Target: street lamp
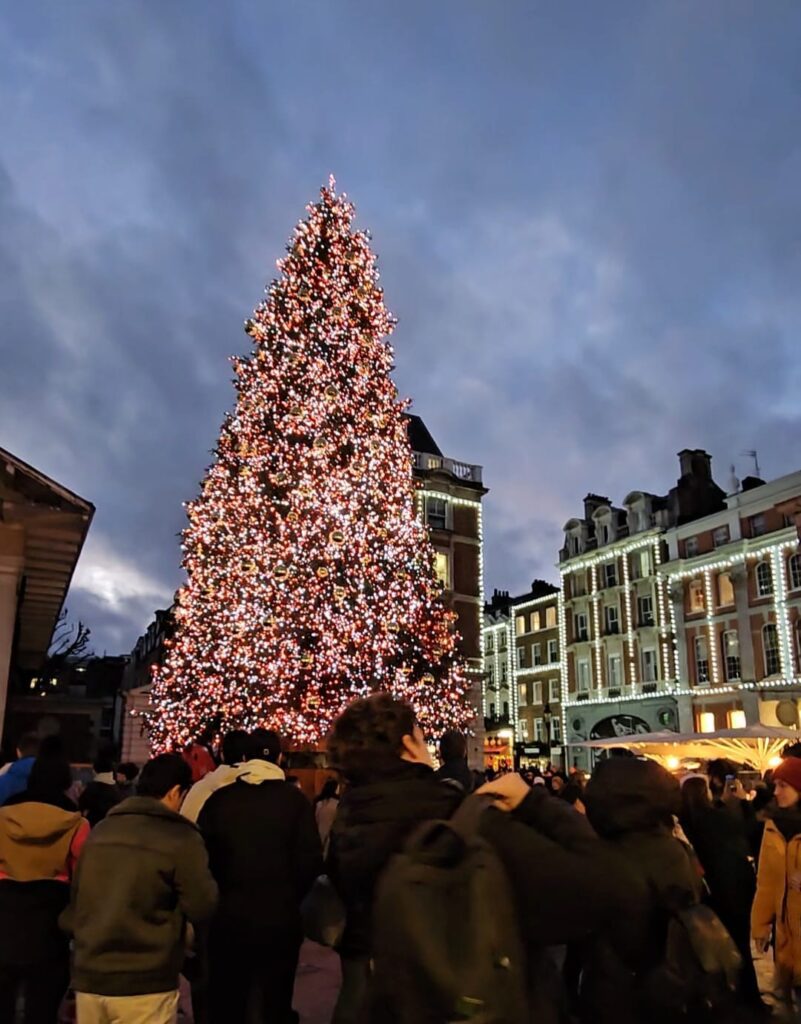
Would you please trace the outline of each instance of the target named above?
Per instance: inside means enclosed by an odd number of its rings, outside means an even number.
[[[543,709],[543,716],[545,728],[545,740],[546,746],[547,764],[551,765],[551,735],[552,711],[549,703],[546,703]]]

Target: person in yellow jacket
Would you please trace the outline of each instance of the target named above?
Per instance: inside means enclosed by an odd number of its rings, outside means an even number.
[[[767,819],[761,848],[756,893],[752,909],[752,934],[758,949],[765,953],[770,945],[772,930],[775,925],[775,960],[777,983],[788,997],[793,989],[801,989],[801,758],[786,757],[774,772],[775,803],[765,811]]]

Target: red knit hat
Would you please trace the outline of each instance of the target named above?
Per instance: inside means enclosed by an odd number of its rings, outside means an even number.
[[[773,771],[773,781],[781,780],[793,787],[797,792],[801,793],[801,758],[790,756],[782,759],[781,764]]]

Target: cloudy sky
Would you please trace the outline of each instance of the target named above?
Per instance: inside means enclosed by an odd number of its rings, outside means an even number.
[[[5,5],[0,26],[0,444],[96,503],[98,511],[68,605],[93,628],[97,650],[126,651],[180,579],[176,535],[183,523],[181,502],[194,496],[224,412],[233,401],[227,357],[246,348],[241,322],[259,298],[294,224],[331,171],[357,204],[360,225],[372,229],[388,303],[397,316],[397,382],[448,454],[486,467],[488,585],[523,591],[535,575],[553,578],[561,527],[590,489],[621,499],[633,487],[664,492],[675,479],[680,447],[707,447],[723,484],[744,450],[758,447],[764,475],[778,476],[801,466],[801,8],[795,0],[696,0],[544,3],[537,0],[349,0],[141,2],[27,2]]]

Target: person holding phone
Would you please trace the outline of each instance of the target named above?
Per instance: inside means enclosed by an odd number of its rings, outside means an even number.
[[[786,757],[774,772],[775,800],[765,811],[766,821],[759,862],[756,893],[751,916],[752,935],[759,952],[766,952],[770,946],[772,934],[775,930],[775,960],[777,981],[788,1001],[795,992],[797,1002],[801,983],[801,758]]]

